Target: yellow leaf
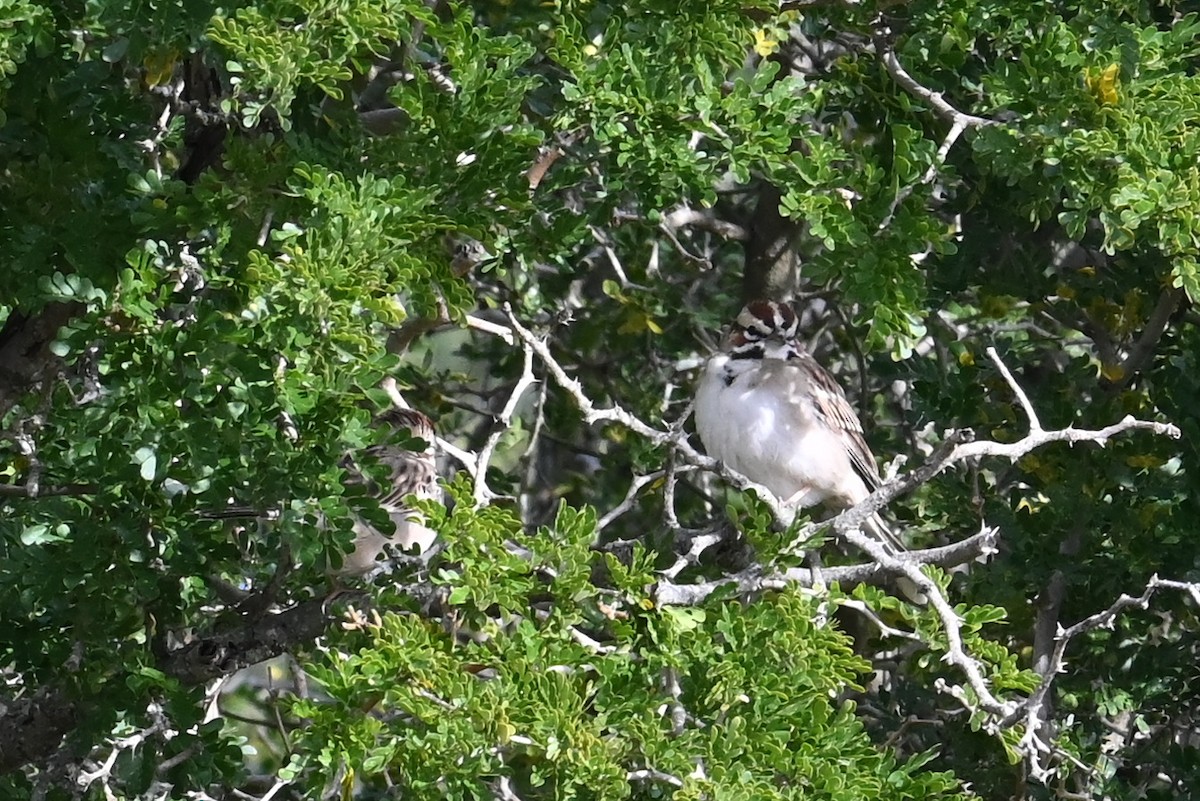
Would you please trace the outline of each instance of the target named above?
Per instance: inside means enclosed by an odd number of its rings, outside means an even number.
[[[647,330],[654,334],[659,334],[663,333],[663,329],[651,318],[643,311],[630,311],[617,330],[620,334],[638,334]]]
[[[760,28],[754,31],[755,41],[754,49],[759,55],[764,57],[768,56],[777,50],[779,45],[777,41],[769,37],[764,29]]]
[[[145,80],[148,86],[153,87],[163,85],[170,81],[179,55],[177,50],[171,49],[164,51],[157,51],[149,53],[142,64],[145,71]]]
[[[1065,284],[1059,284],[1056,288],[1056,295],[1061,298],[1068,300],[1074,299],[1077,294],[1075,289],[1064,283]]]
[[[1007,314],[1015,305],[1017,300],[1015,297],[1007,295],[990,295],[982,298],[980,304],[981,311],[986,316],[992,318],[998,318]]]
[[[963,349],[958,355],[958,361],[961,366],[972,366],[976,363],[972,352],[968,349]]]
[[[1141,454],[1127,457],[1126,462],[1130,467],[1141,469],[1151,469],[1160,467],[1165,464],[1165,460],[1153,455],[1147,454]]]
[[[1119,99],[1117,88],[1120,68],[1119,64],[1112,64],[1102,70],[1088,69],[1085,79],[1089,90],[1098,100],[1103,105],[1115,105]]]
[[[1119,64],[1112,64],[1104,70],[1101,76],[1099,84],[1099,95],[1102,102],[1109,105],[1114,104],[1118,101],[1117,82],[1117,77],[1119,74]]]
[[[1123,379],[1125,375],[1125,371],[1120,363],[1116,363],[1110,364],[1106,363],[1102,363],[1101,368],[1101,373],[1104,378],[1111,382],[1117,382]]]

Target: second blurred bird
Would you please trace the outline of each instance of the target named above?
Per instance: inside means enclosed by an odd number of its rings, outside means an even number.
[[[363,486],[374,496],[395,525],[395,532],[389,536],[362,519],[355,520],[355,536],[352,551],[345,555],[341,568],[330,572],[340,578],[362,577],[383,565],[389,548],[404,552],[415,550],[419,553],[429,550],[438,533],[426,526],[420,513],[405,504],[408,495],[423,499],[442,500],[442,491],[437,481],[433,422],[425,415],[412,409],[390,409],[377,416],[377,424],[391,428],[388,439],[401,439],[365,449],[361,461],[365,464],[373,461],[385,468],[383,482],[378,482],[365,476],[360,465],[349,456],[345,464],[349,473],[348,484]],[[407,449],[405,439],[424,441],[424,449],[419,451]]]

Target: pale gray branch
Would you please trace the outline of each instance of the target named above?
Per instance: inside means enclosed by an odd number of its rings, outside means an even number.
[[[670,212],[662,218],[661,227],[672,232],[680,228],[690,227],[708,231],[727,240],[746,241],[749,237],[748,231],[741,226],[719,218],[711,211],[700,211],[684,206]]]
[[[692,606],[700,604],[719,591],[726,591],[738,595],[791,586],[812,587],[818,585],[818,579],[825,584],[836,582],[844,585],[884,583],[891,573],[875,561],[853,565],[824,567],[818,571],[797,567],[777,571],[767,572],[756,566],[740,572],[709,581],[687,584],[678,584],[672,581],[661,581],[655,586],[654,597],[658,606]],[[948,546],[905,552],[904,559],[915,565],[932,565],[942,567],[952,567],[983,556],[995,550],[996,529],[984,528],[973,536]]]
[[[684,782],[676,776],[651,768],[644,769],[630,771],[627,775],[627,780],[632,781],[654,781],[667,784],[679,788],[683,787]]]
[[[876,44],[880,60],[887,72],[904,91],[928,104],[936,115],[954,124],[960,124],[965,128],[998,125],[997,121],[959,111],[946,101],[941,93],[924,86],[915,80],[900,63],[894,51],[883,44],[880,39]]]
[[[524,360],[522,374],[496,421],[497,425],[489,435],[478,455],[476,462],[476,471],[474,477],[474,498],[477,506],[484,506],[497,496],[488,488],[486,481],[486,472],[493,453],[500,439],[511,427],[512,419],[524,394],[536,381],[533,371],[533,350],[526,342],[523,346]]]
[[[647,485],[666,476],[664,471],[656,471],[647,475],[635,476],[631,482],[624,499],[616,506],[599,519],[596,529],[597,534],[632,508],[638,494]]]
[[[1131,607],[1146,608],[1152,596],[1160,590],[1167,589],[1186,593],[1200,608],[1200,583],[1161,579],[1154,574],[1139,596],[1123,594],[1108,607],[1066,628],[1059,627],[1050,661],[1042,677],[1041,685],[1022,704],[1026,730],[1019,745],[1030,760],[1031,776],[1042,781],[1051,776],[1051,767],[1042,759],[1052,751],[1037,735],[1043,727],[1043,710],[1049,693],[1057,676],[1065,669],[1066,651],[1072,639],[1082,634],[1099,628],[1112,627],[1121,611]],[[1003,722],[1006,726],[1016,721],[1011,719]]]
[[[1000,358],[995,348],[990,346],[986,350],[987,356],[992,360],[1016,395],[1029,421],[1032,432],[1039,432],[1043,430],[1035,411],[1026,394],[1017,382],[1012,374]]]
[[[967,124],[961,119],[956,119],[944,138],[942,143],[922,178],[918,182],[911,183],[899,190],[889,207],[888,212],[877,227],[877,231],[881,232],[889,227],[895,216],[896,211],[905,200],[910,197],[918,186],[932,184],[944,164],[953,145],[967,128]]]

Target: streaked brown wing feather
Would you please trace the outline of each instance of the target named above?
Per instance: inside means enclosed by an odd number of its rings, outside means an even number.
[[[827,425],[841,434],[841,438],[855,470],[869,490],[877,488],[881,482],[878,466],[863,436],[863,430],[860,420],[848,401],[840,385],[808,353],[797,353],[790,359],[808,372],[811,380],[812,400],[817,411]]]
[[[427,447],[424,452],[411,451],[394,444],[378,445],[367,448],[365,452],[368,457],[377,461],[388,468],[388,485],[381,487],[364,477],[352,458],[348,457],[342,465],[348,469],[347,484],[366,485],[369,492],[376,495],[381,506],[388,509],[402,508],[404,499],[410,492],[420,497],[436,497],[439,492],[433,457],[433,423],[427,416],[414,410],[392,408],[377,415],[377,423],[393,428],[393,436],[402,432],[413,438],[424,441]]]
[[[437,490],[436,473],[431,459],[426,455],[393,450],[380,454],[379,461],[389,468],[391,485],[378,499],[381,506],[388,508],[397,508],[403,506],[404,498],[410,493],[423,497],[433,497]]]

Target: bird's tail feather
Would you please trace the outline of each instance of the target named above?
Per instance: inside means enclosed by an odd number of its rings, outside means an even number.
[[[908,550],[902,540],[892,530],[877,512],[869,518],[864,528],[870,534],[883,543],[896,553],[902,553]]]

